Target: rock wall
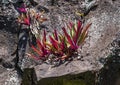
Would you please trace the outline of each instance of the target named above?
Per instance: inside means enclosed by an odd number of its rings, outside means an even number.
[[[103,66],[99,61],[100,58],[105,58],[109,55],[111,46],[110,45],[116,37],[116,34],[118,34],[120,30],[119,21],[120,23],[120,14],[119,16],[120,10],[119,5],[115,5],[117,1],[110,1],[112,2],[105,0],[101,0],[97,2],[98,4],[97,8],[93,10],[92,9],[86,17],[85,15],[85,23],[92,23],[91,28],[90,26],[88,37],[85,44],[82,49],[81,54],[83,56],[82,60],[74,61],[73,61],[66,65],[64,64],[58,67],[52,68],[53,67],[45,64],[44,64],[36,66],[35,65],[35,69],[37,74],[38,79],[46,77],[59,76],[67,74],[79,73],[84,71],[91,70],[98,70]],[[53,12],[55,11],[53,10],[52,10]],[[73,6],[72,8],[74,8]]]
[[[43,27],[42,29],[46,28],[49,33],[54,29],[61,31],[61,27],[65,26],[64,25],[64,21],[71,21],[75,19],[81,19],[86,22],[85,23],[85,24],[90,23],[92,23],[91,28],[90,26],[88,37],[86,40],[86,42],[82,48],[80,55],[84,57],[79,60],[73,61],[67,64],[63,64],[58,67],[53,67],[50,65],[45,64],[45,63],[40,65],[35,63],[36,61],[27,57],[27,56],[23,59],[26,61],[22,62],[23,64],[23,68],[30,68],[34,66],[37,77],[38,81],[39,80],[42,78],[58,76],[69,74],[76,74],[82,72],[88,71],[89,70],[93,70],[97,71],[103,67],[103,64],[98,61],[102,58],[106,58],[109,55],[111,47],[111,44],[116,37],[116,36],[120,31],[120,5],[120,1],[118,0],[93,0],[95,5],[97,4],[97,6],[90,10],[89,11],[83,19],[79,16],[75,14],[76,10],[78,10],[82,12],[85,12],[84,7],[88,6],[89,4],[86,5],[85,1],[81,0],[77,2],[79,3],[73,3],[72,1],[68,2],[66,1],[58,0],[58,2],[51,5],[48,0],[36,0],[39,4],[40,5],[36,7],[38,8],[40,7],[39,11],[40,9],[41,11],[41,7],[45,7],[46,11],[45,15],[48,19],[49,20],[44,23],[43,22]],[[3,29],[1,29],[0,32],[0,58],[0,74],[1,72],[0,79],[0,85],[19,85],[18,83],[10,84],[4,82],[7,82],[9,79],[9,82],[11,82],[9,73],[12,72],[12,75],[16,74],[16,71],[13,71],[14,68],[9,62],[12,63],[12,59],[16,58],[15,57],[10,55],[16,47],[17,40],[16,36],[18,35],[14,35],[9,32],[3,31]],[[20,78],[19,76],[17,77],[16,76],[13,78]],[[11,70],[7,68],[11,66]],[[7,65],[6,63],[7,61]]]

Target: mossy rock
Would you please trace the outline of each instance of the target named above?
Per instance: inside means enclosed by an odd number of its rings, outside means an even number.
[[[67,75],[59,77],[47,78],[41,79],[39,82],[38,80],[38,85],[95,85],[95,73],[94,73],[90,71],[82,73],[73,75]]]
[[[37,85],[37,78],[35,73],[34,68],[26,68],[28,69],[24,69],[24,71],[21,85]]]

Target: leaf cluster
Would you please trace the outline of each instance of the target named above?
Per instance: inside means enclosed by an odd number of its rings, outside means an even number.
[[[46,37],[47,35],[45,30],[44,29],[42,36],[41,34],[42,39],[37,38],[39,39],[36,40],[37,44],[37,46],[36,47],[32,45],[31,44],[31,48],[32,48],[34,52],[36,52],[38,56],[37,56],[30,54],[30,56],[37,60],[41,59],[46,61],[46,60],[50,59],[56,61],[60,61],[58,60],[63,61],[69,59],[71,57],[76,53],[77,53],[79,47],[83,46],[83,44],[87,36],[88,32],[88,28],[90,27],[91,23],[86,25],[87,26],[83,26],[83,23],[80,21],[76,21],[78,22],[72,23],[70,21],[70,23],[66,25],[67,26],[62,28],[62,32],[60,32],[62,33],[58,32],[55,28],[54,31],[51,36],[50,34],[47,39]],[[51,58],[50,55],[53,55]]]

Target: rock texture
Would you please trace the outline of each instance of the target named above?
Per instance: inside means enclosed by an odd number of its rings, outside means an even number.
[[[0,85],[19,85],[20,81],[21,81],[21,79],[18,74],[17,71],[15,71],[13,67],[14,63],[12,60],[16,57],[12,56],[11,57],[12,52],[16,49],[16,40],[13,39],[17,38],[12,34],[9,32],[5,32],[7,31],[0,30]]]
[[[42,78],[48,77],[59,76],[67,74],[74,74],[86,71],[91,70],[97,71],[103,67],[103,64],[98,61],[102,58],[106,58],[109,55],[111,47],[111,45],[110,45],[116,37],[116,36],[120,31],[120,6],[120,1],[118,0],[93,0],[97,6],[90,10],[86,16],[81,20],[85,21],[85,24],[90,23],[92,23],[91,28],[90,26],[88,37],[86,40],[86,42],[82,48],[80,55],[84,57],[80,60],[76,60],[71,62],[67,64],[66,63],[61,65],[58,67],[54,67],[50,65],[45,64],[45,63],[40,65],[35,63],[34,62],[32,59],[25,57],[24,60],[26,61],[22,62],[23,64],[23,68],[34,67],[37,77],[38,80]],[[64,25],[64,21],[70,21],[76,19],[81,19],[81,17],[75,14],[76,10],[78,10],[82,12],[84,12],[83,8],[87,6],[85,2],[86,0],[85,1],[81,0],[77,3],[70,2],[66,2],[59,0],[58,1],[58,2],[53,4],[53,7],[49,2],[51,1],[45,0],[36,0],[39,4],[38,9],[39,7],[40,6],[45,7],[48,12],[45,13],[45,15],[48,19],[48,21],[44,23],[43,24],[48,31],[49,32],[56,28],[56,29],[61,31],[61,27],[65,26]],[[5,83],[6,82],[9,80],[9,82],[13,80],[8,79],[10,78],[9,72],[10,73],[12,72],[12,76],[13,75],[16,75],[16,71],[11,71],[14,69],[11,64],[12,70],[8,70],[6,68],[6,63],[4,67],[4,62],[8,62],[12,63],[12,60],[16,57],[14,56],[10,56],[10,55],[16,47],[16,44],[17,40],[16,35],[14,35],[8,32],[1,30],[0,31],[0,74],[1,72],[0,79],[0,85],[19,85],[18,83],[19,81],[13,84]],[[14,78],[19,78],[17,74],[17,77]]]
[[[105,63],[103,68],[100,70],[99,75],[100,75],[98,79],[99,79],[99,85],[119,85],[120,83],[120,79],[119,81],[120,77],[120,69],[119,71],[120,67],[120,34],[118,34],[116,39],[113,41],[112,45],[113,49],[111,49],[112,51],[110,55],[108,55],[110,56],[105,59],[106,63]],[[108,75],[110,76],[107,76]]]
[[[98,5],[96,9],[91,11],[90,12],[85,18],[85,22],[88,23],[90,23],[91,21],[92,24],[89,30],[89,34],[85,44],[82,49],[81,52],[82,57],[83,55],[82,62],[81,60],[75,61],[73,61],[66,65],[64,64],[58,67],[52,68],[53,67],[45,64],[39,65],[35,67],[38,78],[38,79],[46,77],[59,76],[67,74],[79,73],[84,71],[91,70],[98,70],[103,66],[99,61],[100,58],[105,58],[109,55],[111,46],[109,45],[112,43],[116,36],[116,34],[120,32],[120,24],[119,26],[120,18],[120,14],[119,16],[120,10],[119,5],[115,3],[117,2],[118,1],[108,1],[102,0],[104,1],[98,1]],[[69,11],[65,11],[68,12],[69,15]],[[51,11],[54,12],[54,10]],[[59,17],[58,15],[57,17]]]

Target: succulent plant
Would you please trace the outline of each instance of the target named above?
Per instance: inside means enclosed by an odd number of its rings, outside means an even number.
[[[40,41],[41,40],[37,39],[37,48],[35,48],[32,44],[31,48],[40,56],[38,57],[36,57],[34,56],[35,59],[41,59],[45,58],[45,60],[49,59],[49,55],[51,54],[55,56],[55,58],[54,56],[51,60],[57,61],[61,60],[62,61],[66,60],[71,57],[76,53],[77,53],[78,48],[82,46],[83,46],[83,44],[87,36],[88,32],[88,28],[90,27],[91,23],[86,25],[85,27],[84,27],[82,22],[80,21],[73,23],[70,22],[67,26],[66,24],[66,29],[64,26],[62,29],[62,33],[59,32],[59,34],[56,29],[54,31],[51,36],[50,34],[47,40],[46,37],[46,33],[45,29],[44,32],[42,36],[44,38]],[[47,55],[47,59],[46,57]],[[40,49],[37,49],[38,48]]]

